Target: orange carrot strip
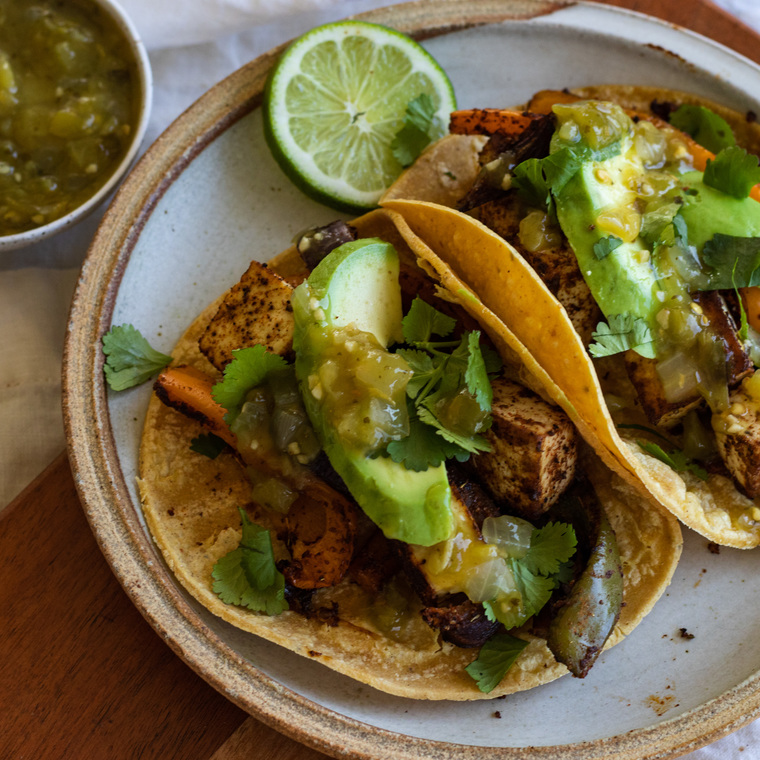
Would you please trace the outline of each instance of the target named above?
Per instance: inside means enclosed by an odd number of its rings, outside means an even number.
[[[168,368],[160,373],[154,384],[155,393],[163,403],[202,423],[213,433],[232,446],[236,446],[236,438],[223,418],[227,411],[215,401],[212,395],[212,390],[215,380],[198,369],[188,366],[176,366]]]
[[[749,324],[756,330],[760,331],[760,286],[739,288],[739,292],[743,302]]]
[[[528,112],[539,114],[549,114],[555,104],[564,104],[576,102],[581,98],[571,93],[560,90],[543,90],[534,94],[528,105]]]
[[[491,135],[498,132],[505,134],[518,134],[523,132],[535,118],[531,115],[511,110],[491,108],[454,111],[451,115],[449,129],[452,134],[475,135]]]

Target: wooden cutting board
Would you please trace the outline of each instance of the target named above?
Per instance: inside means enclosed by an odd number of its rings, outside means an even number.
[[[251,718],[205,683],[170,650],[131,604],[102,557],[80,507],[66,457],[63,453],[4,511],[0,524],[0,695],[4,696],[0,724],[0,756],[11,758],[57,759],[61,758],[160,759],[175,758],[227,760],[255,757],[259,760],[324,760],[325,756],[285,737]],[[702,33],[760,63],[760,37],[707,0],[607,0],[610,4],[650,14]]]

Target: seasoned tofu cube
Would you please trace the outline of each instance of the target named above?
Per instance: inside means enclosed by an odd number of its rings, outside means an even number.
[[[502,378],[493,383],[492,426],[486,435],[492,450],[473,457],[472,462],[483,484],[498,502],[507,502],[517,512],[529,520],[547,511],[569,484],[574,476],[577,457],[577,433],[571,421],[562,410],[549,404],[528,389]]]
[[[213,365],[221,371],[232,359],[232,350],[262,344],[270,351],[287,358],[291,357],[294,322],[290,301],[293,290],[292,286],[263,263],[252,262],[240,281],[229,290],[199,341],[200,349]]]

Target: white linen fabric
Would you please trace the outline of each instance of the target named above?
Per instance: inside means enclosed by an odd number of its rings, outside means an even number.
[[[62,347],[69,305],[80,266],[102,212],[97,212],[77,227],[33,247],[0,254],[0,356],[4,357],[0,365],[0,511],[65,447],[60,408],[60,372]],[[152,117],[144,145],[148,145],[190,104],[205,91],[247,61],[321,23],[400,1],[396,0],[181,0],[121,0],[147,46],[153,69],[155,91]],[[760,721],[686,757],[690,760],[719,760],[760,758]],[[720,5],[760,32],[760,0],[713,0]]]

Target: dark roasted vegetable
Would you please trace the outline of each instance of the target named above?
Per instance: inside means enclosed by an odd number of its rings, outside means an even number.
[[[576,531],[587,536],[592,544],[589,558],[584,569],[573,585],[567,597],[562,600],[549,626],[547,644],[557,660],[566,665],[574,676],[583,678],[592,666],[612,631],[619,617],[623,599],[623,579],[620,558],[614,531],[590,488],[582,495],[577,492],[572,500],[567,500],[563,507],[571,512],[571,521],[576,524]]]

